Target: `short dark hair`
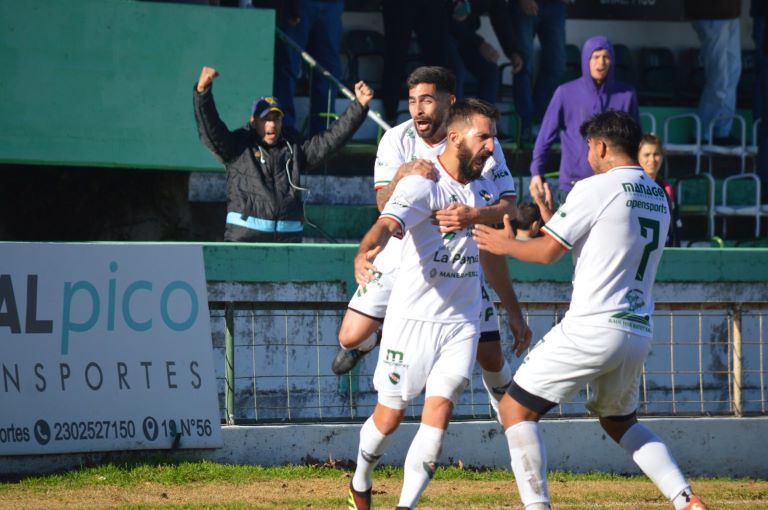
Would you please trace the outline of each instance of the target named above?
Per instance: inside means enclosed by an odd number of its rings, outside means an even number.
[[[456,89],[456,79],[453,73],[447,68],[436,66],[422,66],[415,69],[409,76],[407,82],[407,86],[409,90],[414,87],[422,83],[435,85],[437,91],[455,95]]]
[[[540,210],[538,206],[529,202],[519,204],[516,217],[512,222],[512,225],[515,230],[520,229],[529,230],[534,222],[542,220]]]
[[[496,122],[499,118],[499,111],[495,105],[480,99],[474,98],[466,98],[456,102],[450,107],[446,123],[447,127],[455,123],[461,121],[469,124],[471,116],[477,114],[490,118]]]
[[[632,158],[636,158],[642,134],[640,126],[636,120],[626,112],[613,110],[611,110],[597,114],[581,125],[580,130],[581,135],[586,139],[593,138],[600,138],[605,140]]]
[[[664,153],[663,144],[661,138],[651,132],[650,134],[646,134],[642,136],[638,146],[638,150],[644,145],[654,145],[658,147],[662,154]]]

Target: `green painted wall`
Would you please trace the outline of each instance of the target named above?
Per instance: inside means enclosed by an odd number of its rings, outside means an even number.
[[[217,8],[207,6],[120,0],[0,0],[0,61],[4,67],[0,87],[0,162],[66,165],[211,170],[221,166],[198,141],[192,108],[192,90],[203,65],[215,66],[221,74],[214,87],[222,119],[233,129],[247,122],[253,98],[271,93],[274,45],[274,12],[270,10]]]
[[[310,245],[211,243],[203,246],[207,280],[212,281],[278,282],[283,281],[345,281],[349,292],[356,288],[353,278],[353,261],[358,245],[344,244],[329,245],[319,244]],[[733,249],[665,249],[656,281],[665,282],[765,282],[768,286],[768,250],[743,248]],[[528,282],[546,281],[555,282],[569,282],[572,275],[571,257],[567,254],[559,262],[548,266],[524,263],[508,258],[510,271],[515,281]]]

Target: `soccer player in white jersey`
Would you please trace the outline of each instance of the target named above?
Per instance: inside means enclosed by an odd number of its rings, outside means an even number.
[[[378,220],[362,240],[355,262],[355,279],[362,286],[368,286],[375,280],[378,270],[374,261],[392,237],[403,237],[399,272],[393,287],[373,381],[379,396],[373,414],[361,428],[356,470],[350,484],[348,506],[351,510],[368,510],[371,506],[372,471],[384,452],[388,438],[399,426],[409,401],[426,389],[420,427],[406,455],[403,486],[397,508],[412,509],[432,476],[439,460],[443,438],[455,403],[470,380],[479,337],[482,306],[480,298],[481,268],[487,254],[481,253],[472,237],[470,227],[444,234],[432,221],[433,211],[457,202],[475,208],[494,203],[498,192],[493,182],[481,176],[483,164],[492,155],[498,112],[493,105],[477,99],[466,99],[452,105],[447,121],[448,141],[444,152],[433,159],[436,181],[416,175],[405,177],[400,181]]]
[[[563,204],[541,230],[546,235],[526,242],[516,241],[507,220],[503,231],[477,226],[474,235],[481,249],[514,257],[526,262],[551,263],[572,249],[574,266],[573,291],[569,309],[562,320],[533,348],[520,367],[500,404],[500,413],[508,443],[512,466],[523,504],[527,510],[550,509],[546,477],[546,454],[538,424],[539,419],[553,407],[571,398],[589,382],[593,391],[586,408],[598,416],[604,431],[621,446],[678,510],[702,510],[707,508],[692,491],[664,442],[648,428],[638,422],[636,414],[642,368],[651,347],[653,300],[652,289],[670,221],[665,191],[646,175],[635,159],[642,132],[635,120],[624,112],[609,111],[595,116],[580,128],[589,148],[588,159],[596,175],[578,182]]]
[[[407,175],[415,174],[434,178],[432,166],[426,161],[442,153],[447,143],[445,121],[449,107],[455,100],[455,78],[449,70],[439,67],[419,67],[408,78],[410,120],[392,128],[385,133],[379,145],[374,172],[374,179],[378,206],[382,210],[400,179]],[[339,332],[339,339],[342,350],[337,354],[332,367],[336,374],[347,373],[362,356],[376,346],[376,333],[384,318],[392,287],[400,262],[400,241],[393,240],[376,260],[378,279],[367,286],[358,288],[350,303]],[[436,212],[435,217],[448,233],[475,223],[498,224],[506,213],[514,216],[516,196],[515,186],[498,141],[494,139],[492,156],[486,161],[482,175],[499,189],[498,202],[486,208],[471,207],[465,204],[454,204]],[[484,288],[480,292],[484,300],[484,310],[477,359],[482,369],[483,382],[490,395],[490,401],[495,409],[512,377],[512,372],[502,353],[497,319],[493,304]],[[509,314],[510,326],[517,343],[515,352],[519,357],[530,342],[531,332],[523,318],[503,257],[489,257],[485,274]]]

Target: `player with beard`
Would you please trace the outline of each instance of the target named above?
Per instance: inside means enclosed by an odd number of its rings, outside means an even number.
[[[349,490],[348,509],[367,510],[371,507],[372,471],[384,452],[389,438],[399,426],[409,402],[425,390],[425,397],[420,426],[406,455],[403,486],[397,508],[412,509],[432,477],[439,461],[443,439],[454,406],[470,379],[479,338],[482,304],[479,300],[481,265],[486,263],[486,253],[479,251],[469,228],[460,229],[453,235],[444,235],[432,220],[433,211],[458,203],[474,208],[482,208],[495,202],[499,192],[492,180],[483,177],[484,166],[493,153],[498,112],[493,105],[477,99],[465,99],[452,106],[447,121],[447,140],[445,150],[431,160],[435,181],[415,174],[401,179],[378,220],[362,240],[355,262],[355,277],[362,289],[374,283],[379,269],[374,261],[393,236],[402,238],[400,267],[392,290],[373,382],[379,396],[373,413],[361,429],[357,465]]]
[[[451,72],[441,67],[419,67],[408,78],[410,119],[387,131],[379,144],[374,172],[374,184],[377,194],[377,205],[382,211],[400,180],[409,175],[420,175],[434,179],[436,174],[429,160],[442,153],[448,143],[446,120],[450,106],[455,102],[455,78]],[[376,259],[377,278],[364,287],[358,288],[350,303],[341,325],[339,339],[342,348],[336,356],[332,368],[336,374],[346,373],[367,353],[375,347],[377,339],[375,334],[383,322],[392,287],[400,262],[400,242],[394,239]],[[515,215],[516,189],[498,141],[493,139],[492,157],[484,159],[482,175],[499,189],[498,201],[489,207],[477,208],[466,204],[454,203],[434,214],[448,236],[475,223],[497,224],[505,214]],[[494,306],[485,290],[481,288],[483,303],[480,344],[476,357],[482,369],[482,378],[495,410],[512,378],[511,367],[504,358],[501,348],[499,328]],[[531,333],[524,320],[511,283],[505,259],[490,256],[485,274],[508,313],[516,355],[520,356],[530,341]]]

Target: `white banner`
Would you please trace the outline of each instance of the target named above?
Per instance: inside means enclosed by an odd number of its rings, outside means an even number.
[[[0,245],[0,455],[53,453],[166,448],[209,448],[222,446],[202,248],[194,245],[125,245],[12,243]]]

